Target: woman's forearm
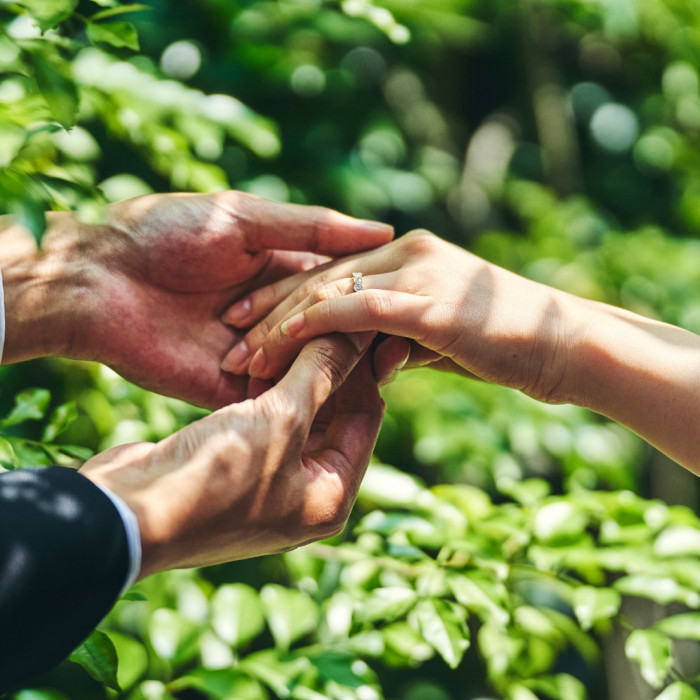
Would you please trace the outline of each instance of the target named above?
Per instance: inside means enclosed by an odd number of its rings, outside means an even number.
[[[578,300],[579,317],[583,322],[583,330],[569,351],[567,389],[571,402],[591,409],[628,427],[667,455],[700,476],[700,337],[683,329],[639,316],[633,313],[604,304]]]

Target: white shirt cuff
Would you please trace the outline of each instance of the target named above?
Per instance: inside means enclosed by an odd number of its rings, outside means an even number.
[[[0,363],[1,365],[4,346],[5,336],[5,314],[4,297],[4,293],[1,269],[0,272]]]
[[[123,499],[106,487],[96,484],[112,502],[121,516],[124,525],[127,538],[127,544],[129,556],[129,567],[126,579],[119,594],[120,596],[134,583],[141,569],[142,552],[139,525],[136,516]]]

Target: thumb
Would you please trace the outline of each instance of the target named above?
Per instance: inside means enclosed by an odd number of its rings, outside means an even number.
[[[303,349],[283,379],[270,392],[276,392],[293,401],[293,405],[307,407],[309,416],[313,418],[327,400],[343,383],[357,363],[367,350],[376,334],[372,332],[345,334],[334,334],[317,338],[309,342]]]

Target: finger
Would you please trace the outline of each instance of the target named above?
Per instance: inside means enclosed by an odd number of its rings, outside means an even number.
[[[330,258],[312,253],[288,251],[273,251],[268,264],[252,283],[258,288],[250,292],[250,286],[246,289],[248,293],[225,310],[221,316],[222,322],[237,328],[248,328],[255,322],[264,317],[278,305],[278,300],[284,300],[298,287],[301,282],[310,276],[311,271],[329,262]]]
[[[290,251],[273,251],[270,259],[262,274],[254,281],[257,286],[267,285],[290,277],[299,273],[307,272],[330,261],[329,257],[313,253]]]
[[[389,246],[367,253],[350,256],[341,260],[332,261],[304,273],[291,276],[252,292],[228,308],[221,317],[224,322],[239,328],[249,328],[274,312],[276,319],[283,318],[292,309],[306,299],[318,288],[330,282],[348,282],[352,277],[353,272],[360,271],[365,275],[393,272],[401,266],[401,260],[396,250]],[[272,322],[268,318],[268,327],[272,327],[276,321]],[[348,284],[347,291],[351,290],[352,286]]]
[[[250,252],[258,252],[262,250],[287,250],[308,251],[335,257],[370,249],[390,242],[393,237],[393,227],[384,223],[357,219],[327,208],[276,202],[239,192],[222,192],[216,197],[230,206],[232,199],[235,217],[242,226],[246,240],[246,249]]]
[[[306,455],[304,459],[311,459],[325,469],[338,474],[341,478],[346,517],[355,500],[363,476],[369,463],[380,428],[384,408],[372,370],[370,357],[366,355],[357,365],[347,380],[335,394],[335,414],[326,432],[322,448]]]
[[[273,309],[238,341],[222,360],[221,366],[224,371],[240,375],[248,372],[251,359],[278,325],[286,319],[319,301],[341,297],[351,293],[353,288],[352,275],[359,262],[357,258],[349,258],[341,263],[334,263],[331,267],[323,266],[305,275],[298,275],[265,287],[242,300],[222,315],[225,322],[231,322],[231,313],[234,309],[239,318],[257,317],[263,306]],[[378,252],[362,261],[363,266],[371,273],[372,269],[387,268],[392,262],[392,258]],[[371,285],[394,289],[397,283],[392,275],[371,275]],[[288,342],[289,349],[284,356],[286,362],[277,364],[278,368],[285,367],[304,344]],[[282,338],[282,344],[290,339]]]
[[[423,331],[433,303],[429,298],[401,292],[373,288],[337,298],[315,303],[271,330],[250,361],[248,370],[252,377],[268,378],[273,376],[290,362],[303,343],[310,338],[338,331],[347,332],[359,332],[372,330],[422,341]]]
[[[395,336],[391,336],[385,340],[374,350],[373,357],[373,364],[374,372],[377,382],[380,386],[390,383],[395,378],[398,373],[406,364],[409,359],[411,352],[411,343],[409,340]]]
[[[309,423],[327,400],[344,381],[371,343],[375,333],[324,336],[307,344],[287,373],[274,388],[265,395],[281,401],[297,408],[302,416],[308,417]]]

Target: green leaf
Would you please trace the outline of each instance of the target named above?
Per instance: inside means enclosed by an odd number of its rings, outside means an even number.
[[[589,586],[581,586],[573,592],[572,603],[576,616],[584,630],[590,629],[598,622],[615,616],[619,611],[621,603],[621,595],[616,591],[609,588],[597,588]]]
[[[9,121],[4,121],[0,123],[0,167],[6,167],[11,164],[14,159],[18,155],[25,143],[27,138],[27,130]]]
[[[247,643],[259,634],[264,629],[265,621],[262,604],[256,590],[245,584],[234,584],[222,585],[213,596],[211,603],[212,626],[220,638],[235,648]]]
[[[700,603],[700,594],[693,590],[679,584],[675,579],[668,577],[635,576],[620,577],[614,584],[614,588],[624,594],[636,596],[650,599],[661,604],[667,604],[673,602],[681,602],[690,607],[697,607]]]
[[[15,453],[12,443],[7,439],[0,436],[0,463],[4,468],[13,470],[21,468],[21,464],[20,461]]]
[[[280,659],[275,650],[267,649],[248,656],[241,660],[239,666],[240,670],[257,678],[272,689],[279,698],[290,698],[290,687],[295,684],[302,675],[308,671],[311,666],[309,659],[303,656]]]
[[[696,556],[700,555],[700,529],[684,525],[672,525],[668,527],[659,535],[654,543],[654,553],[662,557],[692,556]]]
[[[138,591],[132,590],[124,594],[119,600],[126,601],[132,601],[141,602],[149,600],[144,594]]]
[[[425,641],[418,631],[405,621],[399,621],[388,625],[382,628],[381,633],[385,647],[389,652],[397,656],[402,665],[414,666],[434,657],[435,651],[432,646]]]
[[[498,598],[495,586],[484,583],[482,587],[466,575],[458,574],[453,574],[448,577],[448,584],[458,602],[469,610],[477,612],[484,622],[490,621],[499,626],[504,627],[508,622],[510,618],[509,612],[494,601]]]
[[[55,49],[51,51],[44,49],[31,52],[34,74],[39,90],[44,98],[54,119],[67,129],[75,124],[78,106],[78,96],[75,84],[68,76],[70,71],[69,65],[58,53]]]
[[[404,586],[391,586],[372,589],[370,594],[358,607],[358,615],[361,619],[369,622],[392,621],[404,617],[413,607],[417,600],[417,595],[414,589]]]
[[[75,402],[71,402],[61,405],[54,410],[43,432],[42,441],[51,442],[73,422],[78,416],[77,406]]]
[[[27,9],[30,14],[35,17],[41,30],[45,31],[54,27],[72,14],[78,4],[78,0],[20,0],[19,4]]]
[[[636,630],[631,633],[625,643],[625,652],[628,658],[639,665],[642,677],[651,686],[656,689],[661,688],[664,683],[672,664],[672,649],[671,640],[666,636],[652,629]]]
[[[700,613],[682,613],[665,618],[654,625],[655,629],[671,637],[683,639],[688,639],[700,641]]]
[[[179,662],[191,658],[196,652],[196,643],[200,632],[199,627],[172,609],[161,608],[154,611],[148,622],[148,631],[149,639],[157,655],[168,661]]]
[[[520,655],[526,643],[520,637],[505,631],[493,624],[485,624],[479,629],[478,638],[479,648],[482,656],[486,662],[489,678],[496,686],[500,685],[511,666]]]
[[[169,685],[170,690],[177,692],[189,689],[198,691],[215,700],[268,700],[268,694],[257,680],[230,669],[212,670],[198,668],[184,676],[173,681]]]
[[[117,679],[121,688],[125,690],[130,688],[141,679],[148,667],[149,655],[143,643],[134,638],[110,629],[108,634],[114,645],[118,657]]]
[[[469,633],[465,623],[467,611],[445,601],[428,599],[419,601],[411,613],[409,621],[421,633],[424,638],[440,655],[449,666],[454,669],[458,666],[466,650],[470,646]]]
[[[533,522],[533,532],[538,539],[549,544],[563,543],[580,538],[587,526],[589,519],[585,512],[569,501],[557,500],[546,504],[540,507],[535,514]]]
[[[89,448],[81,446],[61,444],[60,447],[61,452],[81,460],[85,461],[94,456],[94,451]]]
[[[552,698],[566,698],[566,700],[586,700],[587,695],[585,686],[577,679],[570,675],[562,673],[552,676],[547,676],[534,679],[528,684],[534,689],[545,693]]]
[[[309,658],[311,662],[318,671],[322,679],[334,682],[347,687],[357,688],[367,683],[367,679],[356,673],[353,668],[357,659],[354,655],[336,651],[329,650],[317,655],[311,655]]]
[[[530,689],[519,683],[517,683],[510,686],[506,696],[506,700],[540,700]]]
[[[668,686],[664,691],[657,696],[655,700],[700,700],[700,695],[689,685],[683,682],[677,681]]]
[[[147,5],[141,4],[130,4],[128,5],[120,5],[109,8],[105,10],[99,11],[90,18],[92,22],[95,22],[123,14],[134,12],[140,12],[153,9]]]
[[[6,427],[20,424],[28,420],[38,420],[44,417],[50,401],[50,392],[45,389],[28,389],[23,391],[15,396],[15,405],[9,416],[0,422],[0,427],[4,428]]]
[[[117,676],[117,654],[113,643],[107,635],[96,629],[85,642],[70,655],[70,660],[80,665],[97,681],[116,691],[120,691]]]
[[[132,23],[124,22],[113,22],[105,24],[89,23],[86,30],[88,37],[93,44],[107,44],[115,48],[127,48],[136,51],[140,49],[137,30]]]
[[[16,693],[12,696],[13,700],[68,700],[67,696],[57,691],[51,690],[44,690],[26,689],[28,690],[23,690]]]
[[[278,647],[287,650],[292,643],[315,628],[319,619],[319,609],[317,605],[307,594],[300,591],[292,590],[276,584],[268,584],[261,590],[260,595],[270,630]]]
[[[527,506],[534,505],[541,502],[550,494],[551,488],[548,482],[542,479],[538,479],[534,478],[521,481],[517,481],[511,478],[503,478],[498,480],[497,485],[498,490],[502,493],[509,496],[522,505]]]

